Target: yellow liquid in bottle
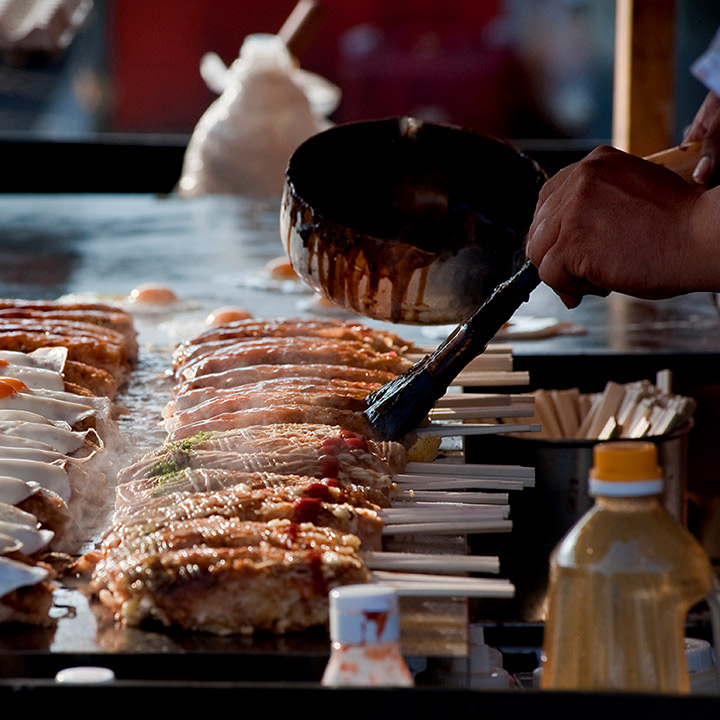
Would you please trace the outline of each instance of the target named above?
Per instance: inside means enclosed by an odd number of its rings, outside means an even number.
[[[598,497],[595,506],[558,546],[551,557],[550,584],[548,596],[548,618],[545,629],[542,688],[600,690],[606,689],[687,693],[690,689],[683,642],[687,612],[710,592],[712,581],[712,569],[706,555],[694,537],[668,514],[656,496],[635,498]]]

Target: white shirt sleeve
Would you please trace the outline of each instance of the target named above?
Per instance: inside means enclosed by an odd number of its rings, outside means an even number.
[[[709,47],[695,62],[691,67],[692,74],[706,86],[711,91],[720,98],[720,30],[718,30],[715,35]]]

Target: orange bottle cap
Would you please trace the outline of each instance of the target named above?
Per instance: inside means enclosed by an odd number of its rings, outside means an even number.
[[[594,465],[589,474],[591,489],[599,492],[612,491],[613,486],[620,492],[620,485],[627,485],[627,492],[633,493],[632,487],[639,489],[641,484],[646,485],[646,491],[640,494],[646,494],[662,491],[663,473],[658,463],[658,454],[656,445],[652,442],[627,440],[629,441],[614,441],[596,444],[593,451]]]

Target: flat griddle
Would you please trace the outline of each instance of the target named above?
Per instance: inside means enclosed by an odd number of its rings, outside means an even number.
[[[282,253],[277,225],[278,207],[222,197],[185,202],[175,198],[104,196],[16,197],[0,231],[3,261],[0,271],[0,297],[42,299],[70,296],[120,300],[141,282],[160,282],[172,288],[181,300],[178,306],[162,311],[136,312],[141,359],[117,402],[131,411],[119,419],[122,434],[133,438],[133,454],[156,448],[165,436],[157,424],[162,403],[169,399],[169,384],[165,375],[174,343],[196,332],[212,309],[229,304],[242,306],[261,317],[301,315],[312,296],[306,288],[261,282],[265,264]],[[0,678],[51,679],[58,670],[71,665],[99,664],[113,668],[118,678],[162,682],[169,680],[318,682],[329,654],[329,638],[322,628],[287,636],[220,637],[155,629],[116,628],[107,610],[90,601],[83,583],[65,582],[55,595],[57,627],[47,630],[5,626],[0,629]],[[463,600],[426,601],[410,598],[402,600],[407,650],[440,658],[464,654],[468,602]],[[97,539],[88,538],[87,548]]]

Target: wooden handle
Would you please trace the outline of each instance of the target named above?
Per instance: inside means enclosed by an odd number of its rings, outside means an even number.
[[[701,156],[702,144],[700,141],[674,147],[646,156],[644,159],[672,170],[688,182],[693,182],[693,173]]]
[[[316,0],[299,0],[279,31],[277,36],[281,37],[290,53],[297,58],[309,43],[317,28],[322,18],[324,9],[321,3]]]

